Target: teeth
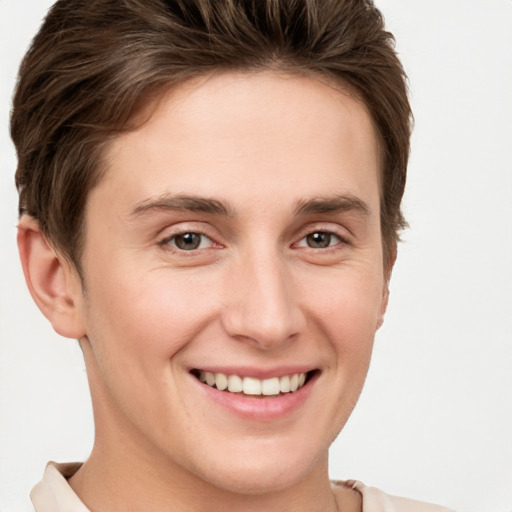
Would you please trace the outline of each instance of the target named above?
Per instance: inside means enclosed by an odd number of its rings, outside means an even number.
[[[209,386],[213,386],[215,383],[215,377],[213,373],[209,372],[205,372],[205,376],[206,382]]]
[[[286,393],[291,391],[290,386],[290,377],[288,376],[284,376],[280,378],[280,390],[282,393]]]
[[[215,384],[218,390],[225,390],[228,386],[228,379],[225,374],[220,373],[216,373],[215,376]]]
[[[262,385],[261,380],[255,378],[247,377],[243,377],[243,390],[244,394],[251,395],[261,395],[261,391]]]
[[[243,390],[242,380],[239,376],[235,375],[232,375],[228,377],[228,390],[235,393],[238,392],[242,392]]]
[[[298,374],[294,374],[290,379],[290,389],[292,392],[297,390],[298,388],[299,382],[299,378]]]
[[[261,386],[262,394],[268,396],[272,395],[276,395],[280,393],[280,379],[276,377],[274,378],[266,379],[262,381]]]
[[[300,388],[305,384],[306,378],[306,373],[300,373],[260,380],[252,377],[241,377],[237,375],[228,375],[221,373],[216,373],[201,371],[199,373],[199,380],[209,386],[214,387],[222,391],[226,390],[233,393],[242,393],[255,396],[261,395],[268,396],[274,396],[283,393],[293,392]]]

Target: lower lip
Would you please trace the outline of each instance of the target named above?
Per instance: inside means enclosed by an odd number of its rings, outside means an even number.
[[[288,415],[299,409],[306,401],[318,377],[317,371],[307,382],[304,386],[294,392],[274,396],[260,397],[253,397],[231,393],[227,391],[221,391],[200,382],[196,377],[192,377],[204,392],[208,399],[244,418],[263,421],[268,420],[274,420]]]

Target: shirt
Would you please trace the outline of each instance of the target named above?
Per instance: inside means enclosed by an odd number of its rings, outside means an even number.
[[[36,512],[91,512],[88,508],[82,503],[67,481],[80,467],[82,463],[71,463],[59,464],[51,461],[47,466],[42,480],[32,490],[31,497]],[[342,484],[347,485],[358,491],[362,495],[363,512],[453,512],[446,508],[409,499],[389,495],[373,487],[367,486],[358,481],[347,481]]]

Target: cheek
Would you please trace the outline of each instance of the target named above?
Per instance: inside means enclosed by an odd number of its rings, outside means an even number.
[[[90,288],[95,292],[90,297],[88,316],[89,334],[97,349],[102,350],[101,344],[108,344],[109,357],[115,357],[114,352],[122,352],[124,358],[137,357],[139,365],[143,366],[146,360],[150,372],[149,363],[163,366],[201,330],[208,321],[214,308],[212,297],[198,289],[197,282],[178,275],[170,275],[164,269],[143,274],[132,273],[124,276],[120,273],[109,273],[108,279],[105,275],[93,277]]]
[[[372,272],[356,271],[352,269],[344,269],[328,275],[317,275],[307,281],[303,280],[304,286],[301,295],[306,298],[307,303],[306,307],[311,311],[311,316],[316,318],[330,339],[343,351],[344,345],[347,350],[357,349],[358,345],[364,344],[365,340],[372,340],[377,328],[382,306],[384,285],[382,275],[378,270]]]
[[[336,400],[340,407],[333,411],[332,424],[337,426],[336,434],[345,422],[356,403],[364,383],[370,362],[375,334],[380,316],[383,282],[377,269],[375,272],[339,272],[334,278],[323,281],[316,280],[317,285],[308,297],[311,310],[310,318],[315,320],[316,327],[327,342],[322,345],[322,352],[333,363],[327,370],[333,379],[333,388],[337,397]]]
[[[105,401],[114,410],[121,410],[123,416],[131,419],[131,423],[139,425],[141,420],[140,411],[146,411],[149,418],[154,416],[151,411],[160,410],[162,432],[172,422],[162,414],[162,405],[171,399],[180,401],[169,391],[176,388],[173,364],[180,359],[175,356],[193,339],[201,325],[197,318],[200,304],[191,294],[184,293],[188,288],[175,279],[171,281],[156,275],[143,278],[134,274],[124,279],[110,272],[110,278],[93,279],[90,284],[91,291],[87,314],[87,333],[93,356],[88,371],[95,376],[92,392],[99,396],[97,402]]]

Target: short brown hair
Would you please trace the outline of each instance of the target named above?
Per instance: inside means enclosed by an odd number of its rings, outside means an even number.
[[[382,16],[370,0],[58,0],[51,9],[22,63],[13,104],[11,134],[18,153],[16,181],[20,196],[19,210],[37,219],[44,234],[80,270],[85,205],[89,191],[100,180],[102,172],[101,158],[105,144],[117,134],[130,128],[130,122],[140,107],[159,90],[173,86],[195,76],[218,70],[244,70],[277,69],[326,76],[347,87],[367,106],[379,136],[383,154],[381,197],[381,224],[385,265],[389,264],[400,230],[406,225],[400,207],[405,184],[411,125],[411,115],[404,71],[395,53],[393,36],[385,30]]]

